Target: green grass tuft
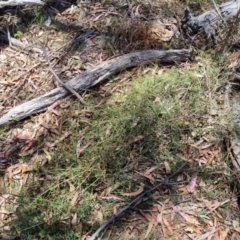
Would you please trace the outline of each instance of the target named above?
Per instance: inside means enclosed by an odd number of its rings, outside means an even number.
[[[30,185],[28,190],[20,199],[18,218],[15,224],[15,230],[22,233],[26,239],[34,237],[40,239],[75,239],[76,236],[71,225],[72,214],[77,214],[81,226],[75,231],[79,234],[89,231],[89,225],[98,226],[95,210],[98,205],[105,218],[111,216],[114,202],[108,201],[103,201],[99,195],[110,186],[118,185],[113,191],[115,195],[128,192],[133,192],[140,183],[128,169],[135,162],[144,169],[161,164],[165,161],[169,162],[173,170],[178,167],[181,162],[181,156],[184,150],[187,137],[191,136],[197,140],[205,131],[212,136],[218,136],[220,126],[222,129],[221,121],[225,121],[225,113],[213,116],[209,113],[213,110],[218,111],[217,98],[217,89],[223,84],[218,76],[219,68],[208,62],[196,66],[191,69],[186,69],[174,67],[163,71],[158,75],[146,74],[122,86],[121,91],[117,91],[102,104],[97,106],[94,94],[88,98],[89,103],[84,111],[91,112],[91,117],[86,119],[84,114],[67,114],[69,116],[63,130],[72,131],[70,137],[57,145],[57,149],[52,152],[52,160],[48,167],[36,174],[49,180],[36,184]],[[79,141],[81,147],[91,142],[78,159],[76,156],[76,146]],[[82,111],[80,105],[76,104],[71,106],[71,113]],[[69,207],[76,191],[79,195],[74,207]],[[214,128],[208,129],[207,119],[211,119]],[[75,189],[71,193],[70,185]],[[112,85],[118,84],[113,81]]]

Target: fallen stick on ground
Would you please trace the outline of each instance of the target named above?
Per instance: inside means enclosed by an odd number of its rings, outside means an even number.
[[[86,104],[85,103],[82,97],[73,89],[68,85],[61,81],[60,79],[54,71],[52,67],[51,63],[47,55],[46,50],[47,49],[43,48],[43,53],[48,63],[50,71],[53,75],[58,83],[66,89],[76,97],[77,97],[82,104]]]
[[[7,1],[0,1],[0,8],[2,8],[8,6],[13,6],[28,5],[45,5],[43,4],[45,3],[40,0],[9,0]]]
[[[118,213],[113,216],[106,222],[93,234],[89,240],[95,240],[98,236],[102,230],[103,230],[110,224],[116,220],[116,218],[117,218],[127,211],[132,205],[136,203],[140,200],[145,196],[150,193],[151,193],[155,190],[164,185],[168,185],[170,179],[177,175],[188,163],[186,162],[176,171],[171,175],[165,179],[165,180],[158,184],[154,187],[144,192],[140,195],[137,197],[131,202],[126,206],[119,211]]]
[[[193,57],[193,50],[182,49],[180,50],[169,50],[165,51],[155,50],[150,50],[135,52],[123,55],[110,60],[106,61],[102,63],[90,70],[85,72],[74,78],[68,82],[66,84],[77,92],[82,92],[99,83],[113,75],[129,68],[137,66],[141,66],[154,63],[166,63],[185,62],[191,60]],[[58,87],[47,93],[39,97],[19,105],[13,108],[7,113],[0,118],[0,127],[10,123],[14,121],[18,121],[37,113],[42,112],[45,110],[56,101],[61,99],[69,95],[69,92],[63,87]]]

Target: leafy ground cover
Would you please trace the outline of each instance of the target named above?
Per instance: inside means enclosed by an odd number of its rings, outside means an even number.
[[[235,192],[237,176],[232,167],[230,141],[233,130],[231,100],[228,94],[229,76],[228,72],[236,62],[236,53],[227,52],[220,57],[217,50],[206,50],[196,49],[196,61],[172,65],[149,65],[127,70],[83,94],[86,106],[71,97],[57,103],[45,112],[13,125],[1,129],[2,167],[0,211],[2,237],[11,236],[22,239],[87,239],[108,219],[142,193],[157,185],[187,161],[186,167],[167,185],[162,186],[144,197],[105,229],[100,235],[100,239],[217,239],[237,239],[240,232],[237,199]],[[32,21],[28,25],[22,20],[27,31],[16,31],[15,37],[32,44],[47,46],[50,58],[56,71],[62,80],[68,80],[77,75],[111,57],[131,51],[149,48],[173,48],[190,46],[178,29],[184,6],[188,3],[197,14],[210,8],[211,4],[204,1],[191,2],[157,1],[147,3],[141,2],[131,2],[131,8],[126,8],[123,1],[116,5],[111,1],[90,2],[85,1],[73,5],[69,2],[60,2],[56,5],[50,5],[43,9],[35,7],[27,19]],[[54,80],[48,70],[45,58],[38,52],[30,52],[6,46],[1,50],[1,116],[13,106],[44,93],[55,87]],[[160,18],[163,23],[170,26],[164,33],[165,39],[150,41],[146,36],[151,36],[141,18]],[[56,15],[49,27],[44,27],[45,21],[49,14]],[[21,10],[10,17],[21,17]],[[175,30],[174,35],[169,39],[169,32]],[[77,41],[72,43],[68,42],[73,38]],[[131,35],[134,26],[136,31]]]

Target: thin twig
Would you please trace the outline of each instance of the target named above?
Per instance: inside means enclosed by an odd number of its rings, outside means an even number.
[[[226,27],[226,22],[224,18],[223,18],[217,5],[215,1],[213,0],[212,1],[214,5],[215,9],[219,16],[221,18],[225,25]]]
[[[103,230],[110,224],[115,221],[116,217],[117,218],[130,208],[130,207],[141,199],[146,195],[150,193],[159,188],[159,187],[169,183],[169,179],[170,179],[180,172],[188,163],[187,162],[183,164],[178,170],[168,177],[162,182],[158,184],[154,187],[144,192],[140,195],[137,197],[131,202],[126,206],[120,210],[117,214],[113,216],[107,221],[93,234],[89,240],[95,240],[98,236],[102,230]]]
[[[43,53],[48,63],[50,72],[52,73],[58,83],[70,92],[79,99],[79,100],[82,104],[86,104],[82,97],[73,89],[69,86],[60,80],[60,79],[54,71],[52,67],[51,63],[47,55],[46,50],[44,47],[42,47]]]
[[[9,29],[8,23],[8,21],[6,25],[7,27],[7,35],[9,43],[9,46],[12,47],[12,43]]]

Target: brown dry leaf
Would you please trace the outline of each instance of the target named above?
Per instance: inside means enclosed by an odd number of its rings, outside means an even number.
[[[21,182],[22,185],[26,185],[29,175],[29,173],[25,173],[27,174],[23,174],[23,176]]]
[[[78,222],[77,218],[77,214],[76,212],[73,216],[72,221],[71,219],[71,224],[74,226],[76,226]]]
[[[118,201],[123,201],[123,198],[121,198],[112,194],[109,194],[109,195],[105,197],[100,197],[103,199],[112,200],[110,199]]]
[[[228,67],[229,68],[233,68],[237,66],[238,62],[237,60],[232,62],[231,63]]]
[[[219,151],[220,150],[215,150],[217,151],[213,151],[210,157],[207,161],[207,165],[210,165],[215,157],[218,155]]]
[[[21,172],[24,173],[26,173],[31,171],[35,168],[31,165],[25,164],[21,164],[20,169],[21,167]]]
[[[101,211],[97,211],[97,219],[99,224],[102,225],[103,221],[103,215]]]
[[[217,230],[218,232],[218,229],[213,228],[212,230],[206,233],[202,234],[202,235],[197,237],[197,238],[194,239],[196,240],[203,240],[207,239],[213,235]]]
[[[205,76],[203,75],[198,73],[194,73],[194,77],[195,76],[199,78],[203,78]]]
[[[153,171],[158,168],[156,167],[158,166],[153,166],[155,167],[152,167],[149,169],[145,171],[144,175],[148,175]]]
[[[208,207],[210,210],[214,210],[219,207],[221,203],[218,201],[216,202],[215,202],[208,206]]]
[[[117,208],[118,207],[114,206],[113,211],[114,215],[118,214],[117,213]]]
[[[185,230],[186,232],[195,233],[199,235],[200,233],[201,235],[201,233],[199,229],[192,226],[189,226],[185,228]]]
[[[153,217],[149,223],[147,231],[144,237],[144,239],[148,239],[148,237],[154,225],[155,220]]]
[[[164,205],[170,202],[170,198],[168,198],[164,201]]]
[[[152,215],[144,212],[141,210],[140,211],[141,215],[149,222],[153,221],[152,220]]]
[[[101,192],[100,196],[102,197],[107,196],[110,192],[111,194],[112,188],[111,186],[109,187],[103,191]]]
[[[162,228],[163,236],[165,239],[165,234],[166,236],[165,231],[163,220],[163,214],[164,204],[163,207],[161,210],[161,212],[160,210],[157,216],[157,223],[159,223],[160,224]]]
[[[177,188],[179,192],[180,190],[181,194],[182,195],[189,194],[189,190],[187,186],[182,186],[184,187],[179,187]]]
[[[151,176],[153,175],[147,175],[143,173],[137,172],[136,170],[136,172],[142,176],[143,176],[151,181],[152,185],[153,184],[155,183],[155,179]]]
[[[197,177],[199,176],[196,174],[198,173],[194,174],[188,186],[189,192],[190,193],[195,193],[195,189]]]
[[[108,136],[110,135],[111,131],[110,131],[112,127],[113,126],[111,126],[107,127],[107,129],[105,135]]]
[[[134,238],[134,233],[133,228],[134,230],[135,226],[127,226],[122,232],[118,238],[118,240],[121,240],[132,239],[133,236]]]
[[[25,129],[15,128],[17,129],[13,129],[12,134],[13,138],[23,140],[32,140],[32,139],[34,135],[34,131],[31,129]]]
[[[69,209],[72,209],[75,205],[78,199],[79,195],[79,194],[80,193],[76,192],[73,197],[71,201]]]
[[[47,144],[49,148],[51,148],[55,147],[58,143],[62,141],[66,138],[71,135],[71,132],[69,131],[70,132],[66,131],[61,137],[61,138],[55,141],[53,142],[55,143]]]
[[[60,105],[61,101],[59,100],[55,102],[54,103],[46,109],[49,111],[52,111],[56,106]]]
[[[197,225],[201,224],[197,221],[197,219],[183,212],[179,207],[175,206],[172,207],[175,212],[182,216],[185,220],[187,222],[191,224]]]
[[[166,218],[163,217],[162,219],[164,224],[167,228],[170,233],[174,233],[173,232],[172,228]]]
[[[155,97],[154,102],[154,103],[158,103],[161,102],[160,97]]]
[[[136,142],[144,138],[144,136],[142,135],[137,135],[139,136],[135,136],[133,141]]]
[[[204,157],[199,158],[193,159],[200,164],[198,165],[201,166],[201,164],[207,164],[207,159]]]
[[[69,186],[69,192],[71,193],[75,191],[75,187],[72,183],[68,182]]]
[[[76,150],[76,154],[78,158],[80,155],[81,154],[90,146],[94,143],[94,140],[93,139],[89,141],[86,145],[81,148],[79,148],[79,144],[80,146],[79,142]]]
[[[34,152],[34,149],[31,149],[29,152],[28,150],[32,147],[35,142],[36,141],[28,141],[27,143],[26,141],[26,146],[24,146],[21,150],[21,156],[25,156],[27,155],[25,154],[30,155]]]
[[[166,161],[165,160],[164,164],[166,171],[167,174],[170,174],[171,173],[171,169],[170,164]]]
[[[51,112],[58,116],[61,116],[62,114],[54,108],[59,105],[60,105],[61,101],[59,100],[57,101],[47,108],[47,111]]]
[[[214,210],[214,212],[217,216],[219,219],[223,220],[224,218],[218,211]]]
[[[9,182],[10,182],[14,181],[13,176],[13,169],[10,167],[6,170]]]
[[[234,232],[229,239],[230,240],[239,240],[239,233],[235,232]]]
[[[229,228],[228,228],[224,230],[220,230],[219,233],[219,240],[223,240],[227,239],[228,233],[230,230]]]
[[[8,80],[7,83],[13,82],[16,81],[21,77],[23,76],[21,75],[20,75],[13,77],[13,78]]]
[[[144,191],[144,187],[142,184],[137,191],[130,193],[124,193],[122,194],[123,196],[132,197],[136,196],[140,194]]]
[[[21,173],[21,163],[16,164],[12,165],[7,169],[7,172],[11,172],[12,176],[16,175],[17,174]]]
[[[209,146],[208,148],[202,149],[199,150],[199,157],[201,157],[205,155],[210,152],[210,151],[211,150]]]
[[[72,104],[69,102],[65,103],[61,103],[60,105],[60,108],[65,109],[67,108]]]

